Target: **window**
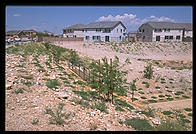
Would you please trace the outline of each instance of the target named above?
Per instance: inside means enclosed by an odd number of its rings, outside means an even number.
[[[68,39],[68,34],[67,37]]]
[[[97,40],[100,40],[100,36],[97,36]]]
[[[165,39],[169,39],[169,36],[165,36]]]
[[[144,32],[144,29],[141,31]]]
[[[162,32],[162,30],[160,29],[155,29],[154,32]]]
[[[100,32],[102,30],[100,29],[96,29],[96,32]]]
[[[118,28],[117,31],[118,33]]]
[[[119,36],[120,41],[121,40],[121,36]]]
[[[180,40],[180,36],[176,36],[176,40]]]
[[[86,40],[89,40],[89,36],[86,36]]]
[[[141,29],[138,31],[141,32]]]
[[[170,32],[170,29],[164,29],[164,32]]]
[[[96,36],[93,36],[93,40],[97,39],[96,38]]]
[[[143,36],[143,39],[145,39],[145,36]]]
[[[173,36],[169,36],[169,39],[173,39]]]
[[[122,30],[121,28],[121,32],[122,34]]]
[[[110,29],[105,29],[105,33],[109,33],[110,31]]]
[[[125,32],[125,29],[122,31]]]

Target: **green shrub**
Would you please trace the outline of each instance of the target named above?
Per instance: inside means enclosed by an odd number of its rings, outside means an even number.
[[[19,94],[20,93],[24,93],[24,88],[19,88],[16,90],[12,91],[12,93]]]
[[[173,101],[175,99],[168,97],[167,100],[169,101]]]
[[[158,97],[153,96],[150,98],[156,99]]]
[[[128,119],[126,118],[124,123],[128,126],[130,126],[137,130],[142,131],[148,131],[153,130],[153,128],[149,123],[147,120],[138,118],[134,118]]]
[[[21,75],[19,76],[25,79],[33,79],[33,76]]]
[[[158,86],[154,87],[157,89],[160,89],[160,87]]]
[[[170,97],[172,96],[168,94],[164,94],[166,95],[165,96]]]
[[[148,99],[144,96],[141,96],[142,99]]]
[[[55,79],[53,80],[47,80],[46,85],[48,88],[58,88],[56,87],[62,85],[58,82],[59,81]]]
[[[82,97],[82,99],[86,100],[90,100],[89,97],[89,96],[88,92],[82,91],[74,91],[75,95],[76,93],[77,95]]]
[[[170,111],[163,111],[162,113],[165,115],[169,115],[173,113]]]
[[[93,104],[91,108],[93,109],[97,109],[101,111],[102,112],[104,112],[108,114],[107,106],[106,106],[105,102],[101,101],[103,102],[96,103],[95,101],[94,106]]]
[[[38,119],[34,119],[32,122],[32,125],[38,125],[39,120]]]
[[[187,129],[182,125],[178,123],[172,122],[168,120],[164,121],[162,121],[161,124],[156,127],[155,130],[160,131],[187,131]]]
[[[118,105],[125,107],[126,107],[131,110],[135,108],[129,104],[125,101],[119,100],[120,99],[115,99],[115,103]]]
[[[150,79],[151,79],[153,75],[153,71],[152,64],[150,64],[146,66],[143,72],[144,72],[144,77]]]
[[[160,98],[165,97],[165,96],[161,94],[162,95],[159,95]]]
[[[192,113],[187,113],[189,114],[187,115],[192,117]]]
[[[181,96],[184,98],[191,98],[189,96],[183,95]]]
[[[184,108],[185,111],[192,111],[192,108]]]
[[[89,104],[90,103],[84,100],[72,99],[72,102],[76,102],[74,103],[79,104],[83,107],[86,108],[90,108],[92,106]]]
[[[143,81],[142,84],[145,84],[145,87],[148,88],[150,87],[150,84],[147,82]]]
[[[118,106],[117,107],[116,105],[115,110],[120,111],[125,111],[122,107]]]
[[[156,103],[158,101],[154,100],[148,100],[149,103]]]
[[[137,93],[144,94],[144,92],[142,91],[140,91]]]

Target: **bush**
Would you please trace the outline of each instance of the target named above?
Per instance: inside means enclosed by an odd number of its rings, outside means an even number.
[[[123,106],[128,108],[129,110],[134,109],[134,107],[130,105],[125,101],[119,100],[120,99],[115,99],[115,103],[118,105]]]
[[[148,131],[153,130],[153,128],[149,123],[148,121],[144,119],[136,118],[128,119],[126,118],[124,123],[128,126],[130,126],[137,130],[142,131]]]
[[[58,88],[56,87],[62,85],[58,82],[59,81],[55,79],[53,80],[49,80],[46,82],[46,86],[49,88]]]
[[[185,111],[192,111],[192,108],[184,108]]]
[[[168,97],[167,100],[169,101],[173,101],[175,99]]]
[[[155,130],[160,131],[187,131],[187,129],[185,127],[178,123],[172,122],[168,120],[161,122],[161,124],[156,127]]]
[[[19,88],[16,90],[12,91],[12,93],[19,94],[20,93],[24,93],[24,88]]]
[[[169,115],[173,113],[170,111],[163,111],[162,113],[165,115]]]
[[[161,94],[162,95],[159,95],[160,98],[165,97],[165,96]]]
[[[142,99],[148,99],[144,96],[141,96]]]
[[[152,64],[150,64],[146,66],[143,72],[144,72],[144,77],[150,79],[151,79],[153,75],[153,71]]]
[[[107,107],[105,104],[105,102],[96,103],[96,101],[92,107],[92,109],[97,109],[101,111],[102,112],[104,112],[108,114]]]
[[[148,100],[149,103],[156,103],[158,101],[154,100]]]
[[[120,111],[126,111],[124,109],[119,106],[117,106],[116,105],[115,110]]]

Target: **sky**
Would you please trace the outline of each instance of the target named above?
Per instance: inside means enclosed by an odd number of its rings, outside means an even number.
[[[45,30],[58,34],[62,34],[64,28],[76,24],[87,24],[91,22],[102,21],[120,21],[127,27],[126,32],[137,30],[140,25],[146,22],[151,21],[162,21],[179,22],[192,23],[192,15],[193,17],[192,11],[193,12],[192,6],[6,6],[5,17],[5,25],[6,31],[11,30],[24,30],[33,29],[41,32]]]

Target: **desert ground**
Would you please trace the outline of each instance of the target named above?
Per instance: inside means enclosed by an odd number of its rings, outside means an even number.
[[[6,98],[5,105],[6,111],[5,130],[10,131],[100,131],[117,131],[164,130],[158,125],[162,125],[165,120],[170,120],[178,123],[175,129],[183,130],[182,127],[186,128],[185,130],[192,130],[192,53],[192,42],[166,42],[162,43],[156,42],[152,43],[148,42],[110,43],[62,42],[54,42],[55,45],[76,51],[81,58],[98,60],[102,58],[112,59],[116,56],[119,58],[120,64],[124,64],[127,57],[131,63],[125,66],[120,70],[127,70],[126,79],[130,82],[137,78],[136,89],[134,96],[135,100],[131,101],[131,91],[127,90],[127,96],[115,96],[115,104],[105,101],[101,108],[94,104],[91,96],[84,93],[94,90],[83,80],[68,67],[67,61],[60,61],[58,65],[53,62],[50,62],[50,58],[45,51],[44,47],[41,42],[31,48],[31,44],[22,51],[21,45],[12,47],[6,48]],[[151,79],[144,78],[143,70],[151,62],[154,71]],[[145,129],[133,122],[138,118],[147,121]],[[50,88],[47,82],[51,80],[56,80],[61,84],[54,88]],[[119,99],[126,105],[116,105]],[[103,104],[98,100],[96,104]],[[39,50],[34,51],[37,47]],[[81,95],[79,91],[83,91]]]

